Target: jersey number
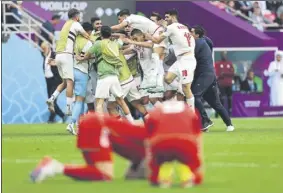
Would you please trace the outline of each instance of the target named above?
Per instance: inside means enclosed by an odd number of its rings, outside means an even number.
[[[182,76],[185,77],[188,75],[187,70],[183,70],[182,72]]]
[[[187,40],[187,42],[190,48],[191,45],[190,42],[191,36],[191,34],[186,32],[184,35],[184,36]]]
[[[104,148],[108,148],[110,146],[109,135],[109,131],[107,129],[103,129],[101,130],[100,141],[100,146]]]

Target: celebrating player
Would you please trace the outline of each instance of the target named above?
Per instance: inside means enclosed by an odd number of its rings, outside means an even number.
[[[75,61],[74,68],[74,81],[75,101],[74,110],[72,115],[72,119],[70,124],[68,124],[67,129],[71,134],[76,135],[76,131],[74,127],[75,123],[77,123],[81,114],[82,114],[84,107],[84,102],[86,95],[87,86],[89,75],[88,77],[89,69],[89,64],[92,62],[87,60],[88,61],[78,62]],[[75,46],[75,54],[84,56],[84,55],[92,46],[92,42],[79,35],[76,39]],[[93,28],[91,24],[87,22],[86,22],[82,24],[82,25],[85,31],[90,35],[93,29]]]
[[[83,61],[95,56],[97,61],[97,69],[98,78],[95,96],[96,100],[96,111],[102,113],[104,112],[104,101],[110,97],[110,93],[114,95],[118,104],[122,109],[126,117],[129,121],[133,121],[133,117],[130,113],[129,109],[123,98],[123,92],[118,78],[119,72],[119,68],[122,67],[122,62],[119,57],[120,53],[119,49],[120,45],[117,42],[110,40],[112,33],[111,28],[107,26],[101,26],[101,34],[102,40],[95,43],[86,54],[83,58],[78,57],[77,59]]]
[[[165,82],[169,84],[173,83],[174,79],[179,78],[182,85],[182,89],[186,98],[188,105],[194,110],[194,97],[191,91],[191,84],[193,80],[194,72],[196,65],[196,61],[194,56],[195,40],[191,35],[188,29],[185,25],[178,23],[178,14],[176,10],[170,10],[165,13],[165,19],[168,24],[166,31],[159,36],[160,37],[155,37],[149,34],[146,36],[150,39],[155,43],[161,43],[164,39],[169,38],[172,42],[175,54],[178,60],[169,68],[168,72],[165,77]],[[177,88],[180,85],[176,85]]]
[[[154,63],[152,57],[153,48],[153,44],[150,40],[146,42],[145,37],[141,30],[137,29],[133,29],[131,33],[131,36],[134,41],[128,39],[124,40],[128,43],[133,45],[131,47],[123,51],[124,54],[128,54],[134,51],[138,53],[138,57],[140,62],[141,67],[143,71],[143,78],[142,82],[140,86],[140,93],[141,91],[143,97],[149,97],[150,102],[154,105],[157,101],[161,101],[163,97],[163,86],[162,88],[158,87],[150,88],[152,89],[148,89],[143,85],[147,85],[149,80],[150,82],[153,75],[154,78],[155,71],[156,69],[151,65]],[[159,68],[159,70],[163,70],[161,69]],[[150,92],[147,91],[150,90]],[[158,83],[161,84],[163,83]]]
[[[63,80],[62,84],[60,84],[52,95],[47,101],[48,106],[50,111],[54,112],[54,101],[63,90],[67,88],[66,92],[67,98],[67,108],[66,115],[71,115],[72,113],[73,92],[74,70],[73,71],[74,61],[73,56],[74,52],[74,48],[75,40],[78,34],[80,34],[87,39],[90,39],[90,35],[85,31],[79,22],[80,20],[80,12],[76,9],[69,9],[68,14],[69,20],[65,23],[60,33],[60,38],[57,42],[56,49],[56,56],[55,61],[58,68],[59,73]]]
[[[124,28],[129,25],[133,28],[141,30],[144,33],[149,33],[155,37],[156,35],[156,37],[164,30],[162,26],[159,26],[155,23],[149,19],[143,16],[132,14],[130,14],[129,10],[125,9],[123,10],[122,10],[117,14],[119,23],[118,25],[112,26],[113,31],[114,30],[119,30]],[[163,67],[164,52],[166,45],[166,41],[162,41],[157,44],[154,44],[152,58],[154,59],[154,63],[152,63],[152,66],[156,65],[155,66],[156,70],[156,74],[152,80],[152,81],[147,82],[149,83],[147,86],[148,88],[158,86],[163,87],[163,82],[161,81],[155,81],[153,80],[159,79],[163,79],[164,74],[164,70],[158,70]],[[162,84],[158,85],[159,82],[162,82]]]

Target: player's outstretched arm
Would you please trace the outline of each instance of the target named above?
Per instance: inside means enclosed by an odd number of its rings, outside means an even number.
[[[131,40],[128,40],[128,43],[131,44],[136,45],[142,47],[148,48],[152,48],[154,44],[153,42],[139,42]]]
[[[146,39],[150,40],[154,43],[156,44],[160,44],[162,41],[166,39],[166,36],[163,34],[159,35],[161,36],[154,37],[150,34],[146,34],[145,38],[146,36]]]
[[[111,30],[116,31],[120,30],[124,28],[128,25],[128,22],[124,21],[122,23],[115,25],[111,27]]]

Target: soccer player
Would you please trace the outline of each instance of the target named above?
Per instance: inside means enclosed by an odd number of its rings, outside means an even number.
[[[194,56],[195,40],[191,35],[188,29],[185,25],[178,23],[178,12],[175,10],[170,10],[165,13],[165,19],[168,25],[166,31],[157,37],[155,37],[149,34],[146,36],[150,39],[155,43],[159,43],[163,41],[167,38],[171,40],[177,60],[169,69],[165,77],[165,82],[168,84],[172,84],[174,80],[178,77],[182,85],[182,89],[186,98],[186,101],[193,111],[194,109],[194,97],[191,90],[191,84],[193,80],[194,72],[196,65],[196,61]],[[176,87],[180,87],[177,84]]]
[[[133,52],[137,52],[140,63],[143,73],[143,79],[140,86],[140,91],[143,97],[149,98],[149,100],[153,105],[158,101],[162,102],[163,95],[163,91],[164,91],[163,87],[156,87],[148,89],[143,85],[147,85],[149,81],[153,81],[152,78],[153,78],[157,79],[154,76],[156,68],[155,68],[152,56],[153,48],[153,44],[151,41],[147,41],[145,40],[145,36],[141,30],[137,29],[133,29],[131,33],[131,38],[135,41],[133,41],[129,39],[125,39],[126,43],[132,44],[133,45],[129,48],[123,51],[124,54],[128,54]],[[164,70],[159,68],[159,72],[160,71]],[[158,84],[159,85],[163,83]]]
[[[54,101],[63,90],[67,88],[66,92],[67,100],[67,106],[66,115],[70,116],[72,113],[72,108],[71,110],[73,99],[73,91],[74,71],[73,73],[74,60],[73,56],[74,52],[74,46],[75,40],[78,34],[81,34],[85,39],[90,39],[89,35],[83,28],[79,22],[80,20],[80,12],[76,9],[69,9],[68,14],[69,20],[65,23],[60,33],[60,38],[57,42],[56,47],[56,56],[55,60],[58,68],[59,73],[63,80],[63,81],[57,88],[50,98],[46,101],[50,110],[50,111],[54,112]]]
[[[192,112],[190,108],[182,102],[178,101],[165,101],[149,113],[149,118],[145,123],[145,127],[148,132],[146,144],[146,159],[149,163],[150,174],[149,179],[151,184],[166,188],[172,186],[172,176],[174,167],[172,162],[175,160],[179,162],[179,164],[177,168],[181,182],[181,186],[185,188],[202,183],[204,172],[202,167],[203,163],[202,140],[199,121],[198,116]]]
[[[117,42],[110,40],[111,34],[112,36],[112,31],[110,27],[106,26],[101,26],[101,34],[102,40],[96,42],[86,54],[83,58],[79,57],[77,59],[82,61],[90,58],[95,55],[97,63],[97,71],[98,77],[96,90],[95,95],[96,104],[95,108],[97,112],[102,113],[104,112],[104,101],[110,97],[110,93],[113,94],[118,104],[122,109],[126,117],[129,121],[133,121],[133,117],[130,113],[129,109],[123,98],[123,92],[118,78],[119,74],[119,68],[122,67],[122,62],[120,58],[119,59],[120,52],[119,50],[120,46]]]
[[[196,40],[195,55],[197,62],[196,70],[195,71],[194,80],[192,86],[192,91],[195,97],[195,103],[196,107],[200,113],[202,120],[203,131],[208,131],[208,128],[212,126],[213,122],[209,118],[202,103],[202,98],[220,115],[227,127],[227,131],[233,131],[234,127],[227,111],[223,106],[220,100],[219,95],[219,91],[218,86],[216,80],[215,70],[214,69],[212,55],[212,51],[207,43],[207,40],[203,38],[204,33],[204,29],[200,26],[196,26],[191,29],[192,34]]]
[[[119,68],[119,80],[123,91],[123,95],[133,106],[136,109],[144,116],[146,116],[147,112],[145,108],[141,103],[141,95],[138,90],[136,83],[131,73],[127,64],[127,61],[121,51],[119,55],[119,56],[122,62],[122,67]],[[121,118],[117,109],[118,105],[116,101],[115,102],[115,98],[112,94],[109,99],[107,107],[108,109],[109,114],[118,118]],[[123,43],[121,39],[116,40],[122,45]]]
[[[104,122],[111,130],[116,132],[127,139],[133,139],[138,146],[140,142],[145,140],[145,154],[149,169],[149,180],[152,185],[157,185],[163,187],[170,187],[172,182],[172,170],[174,169],[172,161],[179,161],[178,169],[182,187],[190,187],[202,183],[204,174],[203,167],[203,159],[201,129],[200,122],[198,118],[185,103],[178,101],[166,101],[159,104],[153,111],[149,112],[149,116],[146,120],[144,126],[140,125],[133,125],[125,121],[112,118],[105,118]],[[139,155],[143,153],[139,154],[135,153],[136,157],[140,159]]]
[[[134,29],[138,29],[142,31],[144,33],[149,33],[154,36],[157,36],[164,30],[162,26],[159,26],[155,23],[149,19],[145,17],[140,15],[130,14],[129,10],[125,9],[123,10],[122,10],[117,14],[119,23],[118,25],[112,26],[113,31],[114,30],[119,30],[124,28],[129,25]],[[163,67],[164,52],[166,45],[166,41],[161,41],[163,42],[159,42],[159,44],[154,44],[153,51],[153,57],[155,62],[154,63],[158,68],[156,72],[160,72],[159,71],[158,69]],[[155,85],[160,82],[162,81],[150,81],[148,85],[146,86],[149,88],[153,86],[157,86]],[[155,75],[157,80],[158,79],[162,79],[164,75],[164,71],[162,74],[158,73],[158,74]],[[163,86],[163,82],[162,85],[157,85],[158,86]]]
[[[90,63],[89,74],[89,78],[87,86],[87,90],[85,100],[86,104],[87,102],[88,112],[93,112],[95,109],[95,93],[97,82],[97,73],[96,64],[95,62],[91,64]],[[91,34],[91,36],[90,36],[92,41],[95,42],[99,40],[101,40],[101,38],[99,34],[102,26],[102,22],[100,18],[98,17],[94,17],[92,18],[91,19],[91,24],[93,25],[93,29],[94,29]]]
[[[77,133],[74,127],[74,126],[78,121],[80,116],[83,112],[84,106],[84,102],[86,95],[88,81],[89,77],[88,72],[89,74],[89,65],[92,61],[87,60],[82,62],[76,62],[75,60],[74,67],[74,85],[75,103],[73,112],[71,122],[67,127],[66,130],[71,133],[71,134],[76,135]],[[76,39],[75,44],[75,54],[78,55],[84,56],[92,46],[92,42],[79,35]],[[87,22],[86,22],[82,24],[82,25],[85,31],[89,34],[91,34],[93,30],[93,28],[91,24]]]
[[[91,181],[108,181],[112,180],[113,176],[113,164],[112,157],[111,153],[112,151],[109,139],[109,131],[101,126],[101,119],[93,113],[89,113],[84,115],[80,120],[79,126],[80,130],[77,140],[77,146],[81,151],[84,159],[86,163],[85,165],[72,165],[64,164],[56,160],[49,157],[43,158],[38,165],[32,172],[30,176],[32,181],[38,183],[50,177],[54,177],[55,175],[62,174],[68,177],[72,178],[76,180]]]

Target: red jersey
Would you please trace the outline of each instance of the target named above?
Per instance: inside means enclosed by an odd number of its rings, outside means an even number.
[[[233,65],[231,61],[219,61],[215,63],[215,67],[216,73],[218,80],[219,85],[223,87],[224,86],[232,86],[233,81],[234,77],[234,70]]]
[[[150,144],[156,143],[163,140],[176,138],[181,139],[194,140],[201,132],[201,126],[200,121],[198,118],[189,108],[184,102],[174,101],[167,101],[158,107],[157,107],[151,112],[149,113],[149,117],[145,124],[145,126],[148,131],[148,136]]]
[[[77,147],[83,150],[98,151],[104,150],[111,151],[111,147],[109,137],[109,133],[108,129],[103,126],[102,122],[99,118],[95,113],[89,113],[82,116],[79,122],[79,132],[77,140]]]

